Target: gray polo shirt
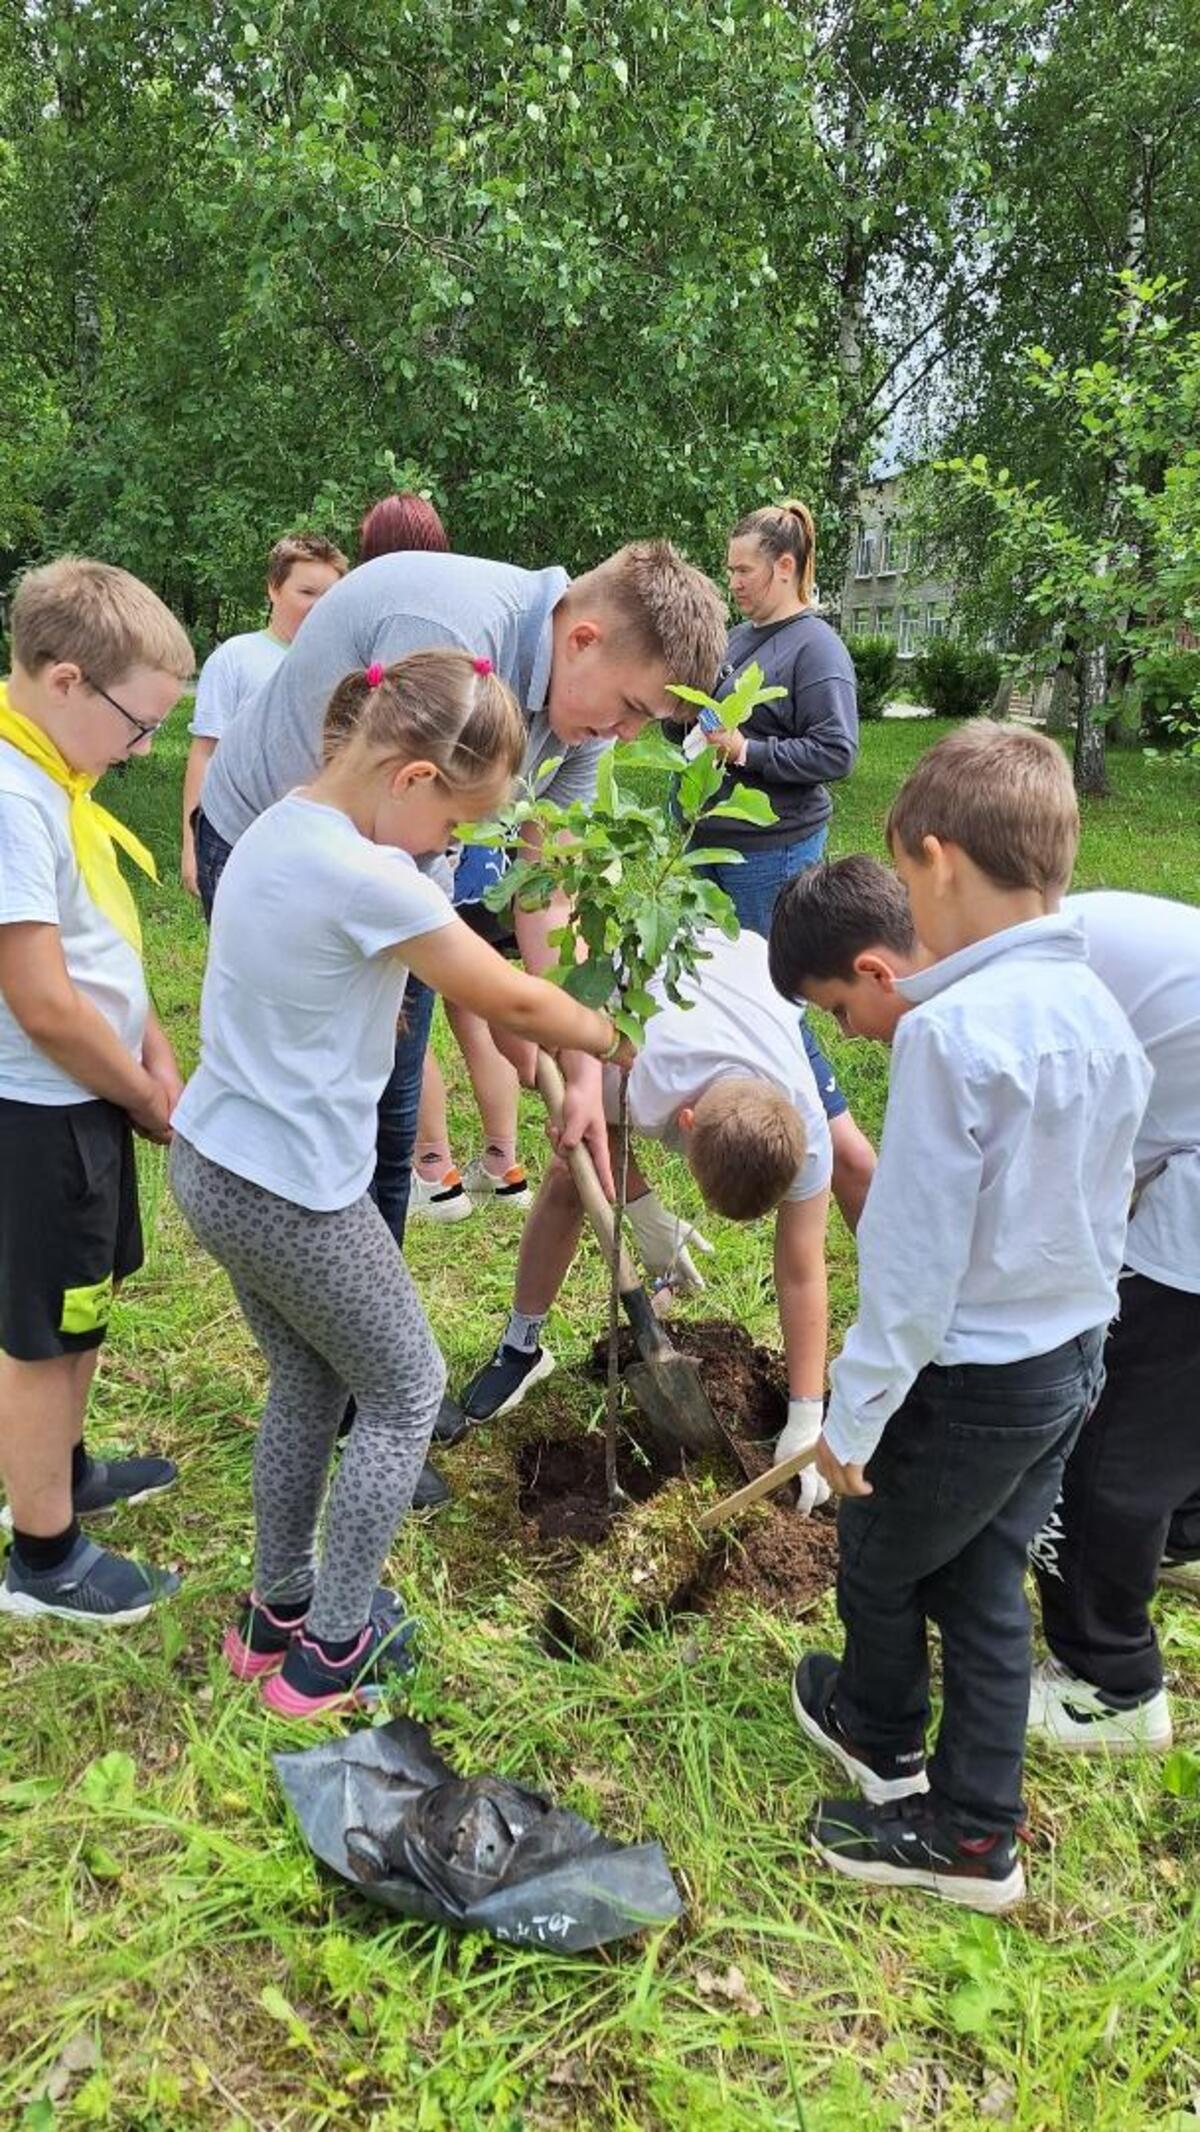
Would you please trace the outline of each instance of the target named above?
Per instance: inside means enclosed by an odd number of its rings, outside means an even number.
[[[319,765],[323,719],[332,690],[347,673],[378,661],[386,666],[413,650],[446,646],[489,658],[524,710],[529,736],[522,773],[528,778],[551,756],[563,760],[543,794],[562,804],[594,793],[597,761],[608,742],[590,741],[568,747],[553,734],[545,711],[552,655],[552,615],[570,580],[558,566],[538,571],[454,554],[406,551],[385,555],[353,570],[330,589],[308,613],[287,655],[265,685],[243,705],[214,754],[203,783],[201,805],[211,826],[231,845],[266,808],[314,775]]]

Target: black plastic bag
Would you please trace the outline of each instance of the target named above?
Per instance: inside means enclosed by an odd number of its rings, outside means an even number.
[[[425,1726],[401,1717],[379,1727],[364,1728],[302,1752],[276,1754],[274,1760],[287,1798],[315,1855],[369,1899],[403,1915],[569,1953],[586,1951],[627,1935],[669,1925],[683,1908],[663,1852],[658,1844],[631,1846],[611,1842],[580,1817],[516,1782],[489,1775],[461,1779],[433,1748]]]

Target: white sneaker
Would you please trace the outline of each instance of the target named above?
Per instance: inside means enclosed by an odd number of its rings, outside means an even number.
[[[483,1157],[476,1157],[468,1164],[463,1181],[466,1190],[480,1200],[491,1197],[499,1204],[523,1209],[531,1203],[532,1195],[527,1176],[522,1164],[515,1163],[499,1175],[489,1169]]]
[[[457,1222],[468,1218],[474,1210],[473,1203],[465,1188],[461,1173],[453,1165],[440,1179],[431,1181],[424,1178],[415,1166],[411,1169],[408,1211],[411,1217],[445,1223]]]
[[[1158,1585],[1179,1590],[1200,1601],[1200,1558],[1173,1557],[1165,1555],[1159,1572]]]
[[[1102,1691],[1076,1676],[1053,1658],[1033,1668],[1028,1723],[1030,1739],[1067,1752],[1122,1754],[1143,1751],[1164,1751],[1172,1745],[1173,1732],[1167,1693],[1163,1688],[1131,1707],[1121,1707]]]

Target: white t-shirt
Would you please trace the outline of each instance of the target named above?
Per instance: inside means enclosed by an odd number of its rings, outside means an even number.
[[[1083,926],[1091,967],[1122,1008],[1155,1071],[1149,1101],[1133,1148],[1137,1190],[1126,1242],[1126,1265],[1163,1285],[1200,1294],[1200,908],[1135,892],[1095,891],[1066,898],[1065,908]]]
[[[141,962],[135,950],[96,905],[85,886],[70,838],[68,795],[46,773],[6,742],[0,742],[0,925],[31,921],[57,926],[69,978],[79,993],[98,1009],[133,1057],[140,1058],[149,1004]],[[33,1043],[0,996],[0,1097],[40,1105],[62,1105],[94,1100],[94,1092],[73,1079]]]
[[[396,1028],[407,972],[396,946],[455,922],[447,897],[402,851],[372,843],[340,812],[294,792],[271,807],[238,839],[216,894],[202,999],[200,1063],[174,1113],[175,1128],[208,1159],[292,1202],[319,1212],[345,1208],[367,1190],[375,1165],[377,1103],[394,1064]]]
[[[229,638],[213,652],[203,666],[197,683],[190,734],[219,740],[239,708],[271,678],[290,647],[268,633],[266,629]]]
[[[771,1082],[785,1094],[801,1118],[806,1136],[806,1156],[785,1198],[791,1202],[809,1199],[830,1186],[832,1154],[828,1124],[800,1033],[798,1010],[775,991],[769,975],[767,941],[746,930],[734,941],[714,927],[702,936],[706,958],[678,988],[693,1004],[683,1008],[670,1002],[657,978],[648,989],[664,1006],[647,1024],[645,1043],[629,1075],[629,1114],[633,1131],[681,1153],[684,1140],[675,1123],[679,1109],[692,1105],[717,1078],[745,1075]],[[614,1118],[617,1076],[611,1071],[605,1075],[606,1111]]]

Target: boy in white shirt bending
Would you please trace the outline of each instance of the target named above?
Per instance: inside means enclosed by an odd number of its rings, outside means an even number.
[[[13,670],[0,692],[0,1461],[13,1531],[0,1611],[120,1625],[140,1619],[179,1582],[98,1546],[81,1534],[78,1519],[157,1492],[177,1478],[167,1459],[91,1460],[83,1445],[85,1409],[115,1287],[143,1261],[132,1130],[164,1143],[180,1083],[169,1043],[151,1010],[143,976],[137,906],[117,864],[114,843],[152,874],[151,856],[91,795],[104,770],[145,754],[193,668],[191,645],[179,624],[146,585],[109,565],[68,557],[25,576],[12,607]]]
[[[1155,1071],[1151,1096],[1134,1144],[1135,1198],[1124,1249],[1119,1313],[1106,1342],[1104,1392],[1068,1463],[1061,1497],[1032,1548],[1051,1663],[1034,1671],[1029,1731],[1049,1745],[1074,1751],[1110,1752],[1171,1745],[1171,1718],[1150,1610],[1171,1513],[1200,1486],[1200,1435],[1196,1422],[1200,1364],[1200,909],[1153,896],[1100,891],[1067,897],[1062,909],[1082,926],[1091,967],[1120,1005]],[[772,940],[772,969],[781,989],[827,1009],[850,1032],[891,1040],[907,1004],[895,981],[923,966],[906,895],[897,877],[871,858],[856,856],[837,862],[789,888]]]
[[[813,1651],[795,1669],[792,1701],[801,1728],[862,1786],[866,1799],[824,1801],[816,1813],[816,1848],[831,1866],[868,1884],[917,1887],[980,1910],[1006,1911],[1025,1893],[1017,1846],[1030,1674],[1029,1618],[1023,1587],[1029,1546],[1057,1498],[1068,1453],[1100,1390],[1105,1329],[1116,1310],[1136,1136],[1152,1072],[1122,1012],[1087,964],[1082,927],[1057,910],[1078,848],[1078,811],[1064,754],[1044,736],[983,721],[960,729],[924,755],[892,805],[886,833],[920,941],[936,961],[896,985],[910,1009],[898,1026],[878,1169],[859,1229],[860,1312],[835,1366],[817,1466],[840,1497],[838,1607],[847,1634],[842,1659]],[[941,1632],[945,1700],[936,1749],[926,1770],[929,1621]]]
[[[832,1158],[828,1124],[793,1012],[770,982],[766,941],[746,931],[733,941],[714,928],[703,937],[705,959],[680,988],[692,1005],[672,1005],[655,983],[649,988],[665,1003],[647,1025],[646,1041],[629,1076],[630,1132],[684,1153],[708,1207],[735,1220],[752,1219],[776,1209],[775,1276],[789,1379],[789,1419],[780,1441],[786,1450],[805,1448],[820,1431],[827,1328],[825,1240]],[[583,1215],[568,1169],[556,1162],[547,1173],[522,1235],[513,1311],[494,1356],[467,1386],[461,1401],[469,1422],[482,1422],[511,1410],[555,1366],[540,1331],[578,1248]],[[660,1204],[631,1158],[628,1179],[630,1226],[647,1270],[683,1287],[703,1286],[688,1248],[710,1249],[691,1226],[679,1221]],[[828,1498],[811,1467],[805,1474],[804,1509]],[[616,1120],[617,1078],[609,1073],[605,1088],[606,1114]]]

